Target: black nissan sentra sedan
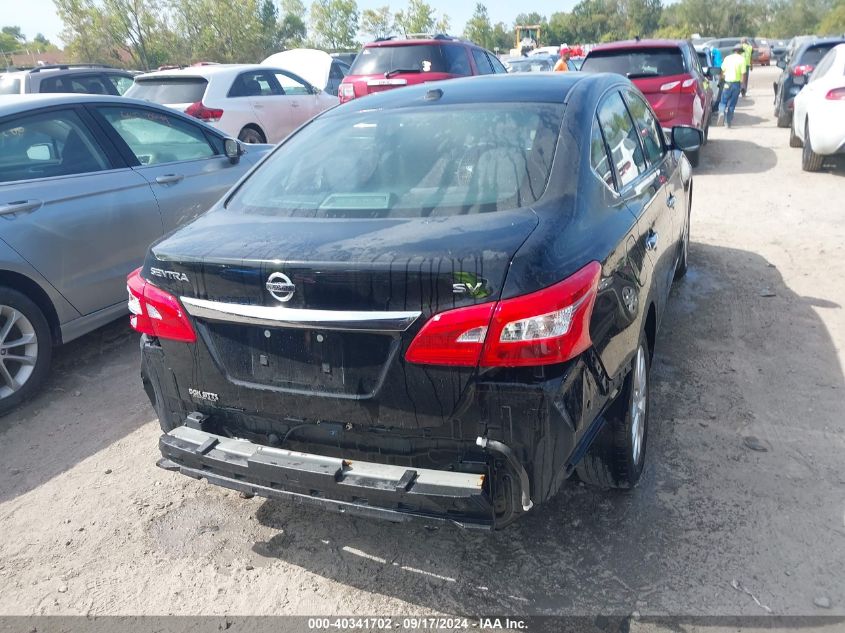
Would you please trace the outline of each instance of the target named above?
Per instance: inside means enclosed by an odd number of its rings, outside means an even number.
[[[651,358],[672,281],[687,270],[692,173],[680,150],[696,150],[702,134],[694,128],[674,127],[670,147],[649,105],[630,82],[622,76],[568,74],[488,76],[410,87],[356,100],[322,114],[288,138],[206,214],[152,246],[143,266],[128,279],[132,327],[142,333],[142,380],[161,420],[161,467],[253,495],[290,498],[339,511],[397,520],[420,517],[479,527],[501,527],[552,496],[573,475],[600,487],[631,488],[642,473],[648,432]]]

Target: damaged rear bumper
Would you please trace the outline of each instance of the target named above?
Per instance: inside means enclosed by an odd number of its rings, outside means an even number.
[[[158,465],[198,479],[205,478],[211,483],[249,494],[272,498],[280,498],[316,505],[339,512],[384,519],[396,522],[417,518],[452,522],[461,526],[490,529],[494,528],[494,509],[486,490],[484,474],[412,468],[303,453],[265,446],[241,439],[232,439],[186,426],[179,426],[160,438],[159,445],[163,458]]]

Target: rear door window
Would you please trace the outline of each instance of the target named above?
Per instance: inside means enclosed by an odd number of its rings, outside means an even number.
[[[631,79],[664,76],[669,76],[687,73],[683,56],[679,48],[656,48],[637,47],[629,49],[617,49],[602,51],[593,51],[587,57],[582,66],[582,72],[609,72],[624,75]]]
[[[461,76],[468,76],[472,74],[466,48],[459,45],[444,45],[442,49],[444,56],[448,73]]]
[[[0,182],[73,175],[102,171],[111,168],[108,159],[88,129],[75,112],[67,109],[9,119],[0,124]]]
[[[626,94],[627,103],[645,152],[645,157],[650,165],[654,165],[662,161],[666,151],[662,137],[662,132],[658,122],[645,102],[639,95],[629,90]]]
[[[449,72],[447,63],[443,53],[443,46],[434,44],[430,45],[418,45],[380,46],[365,47],[356,58],[350,70],[350,75],[381,75],[391,72],[401,73],[420,72]]]
[[[41,81],[39,91],[42,93],[68,93],[114,95],[118,94],[115,88],[104,75],[94,74],[88,75],[76,74],[74,75],[63,75],[45,78]]]
[[[157,111],[138,108],[116,107],[101,107],[97,109],[126,144],[141,165],[153,165],[172,162],[202,159],[213,156],[215,152],[201,128],[181,119]]]
[[[487,55],[495,73],[500,74],[506,74],[507,70],[498,58],[494,55],[488,53]]]
[[[144,79],[137,79],[131,88],[126,92],[125,96],[161,104],[189,104],[201,101],[205,93],[208,81],[203,78],[159,77]]]
[[[270,72],[259,70],[255,70],[240,74],[235,79],[228,93],[227,97],[254,97],[279,95],[283,94],[278,84]]]
[[[809,65],[816,66],[821,60],[835,45],[832,43],[827,45],[821,45],[809,47],[798,59],[797,63],[803,65]]]
[[[613,92],[604,100],[599,108],[598,116],[601,127],[609,149],[620,190],[634,181],[646,170],[646,165],[638,135],[621,95],[617,92]]]
[[[608,187],[613,188],[615,184],[611,164],[608,157],[608,153],[598,120],[594,120],[591,133],[591,143],[590,150],[591,166],[596,174]]]
[[[489,59],[484,51],[479,49],[472,49],[472,54],[478,71],[480,75],[492,74],[494,71]]]
[[[134,82],[133,78],[122,75],[109,74],[104,77],[111,83],[115,90],[115,94],[124,95],[133,84]]]
[[[21,80],[18,78],[7,76],[0,76],[0,95],[20,94],[21,88]]]

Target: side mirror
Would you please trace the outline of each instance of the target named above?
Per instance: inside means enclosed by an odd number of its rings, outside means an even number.
[[[681,125],[673,127],[671,133],[671,144],[673,148],[687,152],[693,152],[698,150],[701,146],[703,142],[703,134],[701,130],[694,127]]]
[[[787,68],[786,67],[786,61],[782,59],[781,59],[777,61],[777,67],[783,69]]]
[[[709,73],[710,78],[715,79],[719,79],[721,76],[721,68],[717,66],[713,66],[709,68]]]
[[[231,138],[226,138],[224,142],[224,148],[225,154],[229,159],[231,164],[236,164],[239,162],[240,158],[245,152],[244,145],[239,140]]]

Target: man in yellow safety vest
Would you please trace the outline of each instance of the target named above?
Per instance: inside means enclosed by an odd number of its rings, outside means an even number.
[[[744,97],[747,91],[749,77],[752,66],[753,47],[746,36],[741,39],[742,51],[746,66],[745,74],[743,75],[741,87],[741,95]]]
[[[726,57],[721,66],[722,76],[725,83],[719,107],[719,113],[717,125],[725,124],[730,128],[732,124],[735,109],[740,93],[743,77],[747,73],[744,52],[741,44],[737,44],[734,48],[734,52]]]

